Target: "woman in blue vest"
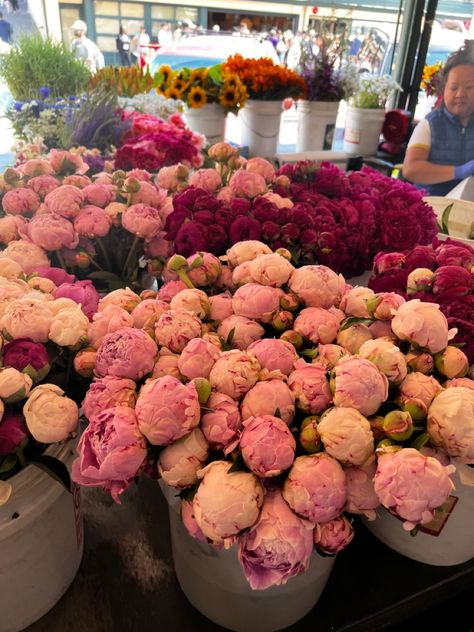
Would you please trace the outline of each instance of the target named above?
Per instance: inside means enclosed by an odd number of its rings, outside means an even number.
[[[462,180],[474,174],[474,40],[466,40],[463,47],[448,58],[443,71],[442,84],[442,94],[443,98],[441,106],[428,114],[416,127],[409,142],[403,166],[403,176],[427,191],[429,195],[445,196]]]

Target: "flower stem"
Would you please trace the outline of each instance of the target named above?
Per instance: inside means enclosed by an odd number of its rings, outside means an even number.
[[[129,265],[130,264],[134,254],[135,254],[140,238],[139,236],[135,236],[129,251],[124,265],[122,271],[121,275],[122,279],[126,281],[127,279],[125,275],[128,269]]]
[[[100,251],[105,261],[106,266],[108,271],[112,272],[112,268],[110,260],[106,249],[101,238],[97,236],[96,240]]]
[[[63,270],[67,272],[67,267],[65,263],[65,261],[61,253],[60,254],[60,250],[56,250],[56,254],[59,262]]]

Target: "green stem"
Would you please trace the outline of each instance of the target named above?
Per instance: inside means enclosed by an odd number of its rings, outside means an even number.
[[[96,269],[100,271],[104,271],[104,269],[92,258],[90,259],[91,263]]]
[[[112,268],[110,260],[106,249],[101,238],[99,236],[96,240],[96,241],[103,257],[105,261],[107,268],[108,271],[112,272]]]
[[[130,263],[136,251],[140,238],[139,236],[135,236],[129,251],[124,265],[122,271],[121,275],[122,279],[126,281],[127,279],[126,275],[125,277],[125,273],[126,273]]]
[[[56,250],[56,254],[59,262],[63,270],[67,272],[68,271],[63,257],[60,252],[60,250]]]
[[[195,289],[195,287],[189,277],[186,270],[183,268],[177,271],[177,273],[178,277],[184,282],[187,287],[191,289]]]

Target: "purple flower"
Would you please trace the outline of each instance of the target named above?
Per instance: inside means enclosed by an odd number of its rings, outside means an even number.
[[[15,450],[28,435],[23,415],[11,413],[6,413],[0,421],[0,456],[4,456],[13,453]]]

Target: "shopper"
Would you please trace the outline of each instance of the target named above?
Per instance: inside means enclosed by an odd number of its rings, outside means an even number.
[[[147,65],[149,57],[149,50],[150,38],[146,31],[145,26],[141,25],[140,28],[139,33],[135,35],[132,41],[132,52],[135,56],[140,67],[145,68]]]
[[[0,12],[0,39],[7,43],[11,43],[12,29],[11,24],[3,18],[3,13]]]
[[[74,38],[71,43],[71,49],[77,59],[81,59],[93,74],[99,69],[103,68],[105,64],[103,55],[98,47],[93,41],[86,37],[87,26],[83,20],[76,20],[71,27],[72,29]]]
[[[119,28],[119,34],[116,39],[116,44],[117,50],[119,54],[121,66],[131,66],[130,43],[130,39],[127,33],[126,27],[121,25]]]
[[[416,127],[409,142],[403,166],[403,176],[423,188],[431,195],[444,196],[462,180],[474,173],[474,40],[466,40],[463,47],[448,58],[443,71],[442,82],[442,101],[441,106],[428,114]]]

